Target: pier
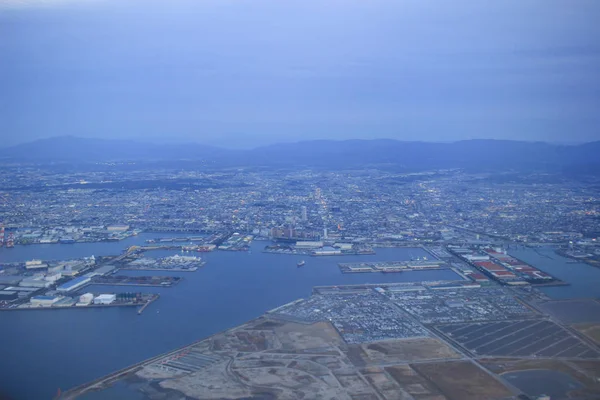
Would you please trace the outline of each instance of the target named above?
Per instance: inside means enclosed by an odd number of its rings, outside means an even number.
[[[141,315],[146,308],[153,302],[159,298],[161,296],[158,294],[156,294],[146,302],[138,311],[138,315]]]

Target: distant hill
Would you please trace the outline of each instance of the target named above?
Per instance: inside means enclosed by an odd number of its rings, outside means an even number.
[[[181,144],[156,144],[124,140],[91,139],[72,137],[56,137],[0,149],[0,161],[45,163],[54,162],[153,161],[172,162],[185,160],[205,161],[218,166],[314,167],[333,168],[350,168],[374,165],[386,165],[394,168],[412,170],[435,168],[464,168],[472,170],[508,170],[539,169],[557,171],[596,171],[600,164],[600,142],[593,142],[575,146],[557,145],[540,142],[529,142],[498,140],[468,140],[451,143],[407,142],[388,139],[335,141],[331,140],[322,140],[275,144],[248,150],[233,150],[193,143]]]

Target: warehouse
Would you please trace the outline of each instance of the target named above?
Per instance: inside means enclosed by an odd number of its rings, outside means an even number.
[[[58,301],[62,299],[62,297],[54,296],[33,296],[30,301],[33,306],[38,306],[47,307],[51,306]]]
[[[68,292],[74,290],[83,286],[90,282],[92,280],[88,277],[84,276],[82,277],[76,278],[69,281],[61,285],[57,288],[57,291],[64,292]]]
[[[18,297],[18,293],[15,291],[2,290],[1,292],[0,290],[0,301],[9,301],[16,300]]]
[[[79,297],[79,302],[75,305],[80,306],[84,306],[88,305],[93,302],[94,297],[92,293],[85,293]]]
[[[110,304],[116,300],[116,295],[114,294],[101,294],[94,299],[94,304],[103,304],[105,305]]]
[[[38,288],[42,288],[49,287],[52,283],[47,281],[42,277],[27,277],[22,280],[19,284],[19,286],[25,287]]]

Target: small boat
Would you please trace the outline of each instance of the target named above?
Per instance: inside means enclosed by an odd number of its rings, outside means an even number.
[[[305,261],[303,260],[297,263],[297,267],[301,267],[305,265]]]

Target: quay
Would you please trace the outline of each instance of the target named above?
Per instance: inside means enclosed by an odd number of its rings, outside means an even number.
[[[158,294],[156,294],[146,302],[138,311],[138,315],[141,315],[146,308],[153,302],[159,298],[161,296]]]
[[[419,260],[417,261],[382,261],[366,262],[344,263],[339,263],[338,265],[342,273],[373,273],[377,272],[386,273],[395,273],[407,271],[422,270],[432,270],[447,269],[444,262],[439,260]]]
[[[139,306],[141,303],[132,302],[130,303],[125,303],[103,304],[91,304],[84,306],[48,306],[30,307],[26,307],[18,308],[20,307],[10,308],[0,308],[0,311],[31,311],[50,310],[73,309],[81,309],[98,308],[121,307],[128,307]]]
[[[170,287],[179,283],[183,279],[179,277],[169,276],[116,276],[99,277],[94,277],[87,285],[129,286],[163,287]]]

